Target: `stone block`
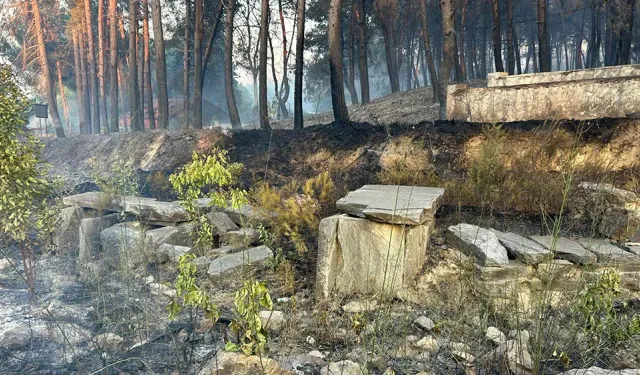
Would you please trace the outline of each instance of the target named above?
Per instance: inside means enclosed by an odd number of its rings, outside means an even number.
[[[126,196],[128,197],[124,197],[123,204],[124,211],[139,217],[145,222],[148,221],[155,221],[176,223],[188,221],[190,220],[189,215],[185,208],[178,204],[171,202],[164,202],[149,198]]]
[[[457,225],[448,227],[447,232],[447,238],[460,250],[469,255],[475,256],[479,263],[484,266],[493,267],[500,267],[507,266],[509,262],[507,252],[504,246],[500,243],[496,234],[491,231],[471,224],[462,223]]]
[[[576,242],[562,237],[554,239],[552,236],[531,236],[531,239],[555,253],[555,257],[573,262],[573,263],[584,264],[595,264],[597,261],[597,256],[584,248]]]
[[[266,261],[269,257],[273,256],[273,251],[265,246],[260,246],[252,248],[246,250],[221,257],[213,260],[210,265],[208,271],[208,276],[217,276],[242,267]]]
[[[244,246],[244,247],[252,245],[258,243],[260,238],[260,234],[257,230],[250,228],[243,228],[241,229],[227,232],[221,235],[221,241],[226,243],[232,246],[240,247]]]
[[[640,257],[632,253],[623,250],[612,244],[608,240],[594,239],[579,239],[578,243],[596,255],[598,259],[598,263],[610,264],[614,265],[617,264],[640,263]]]
[[[326,298],[333,292],[341,294],[363,293],[368,294],[396,294],[410,285],[424,263],[429,236],[432,231],[431,225],[406,226],[375,222],[366,219],[350,217],[346,215],[335,215],[322,220],[319,227],[316,293],[318,298]]]
[[[420,225],[432,220],[441,203],[445,190],[441,188],[386,185],[366,185],[357,190],[350,192],[344,197],[337,201],[336,206],[338,210],[359,217],[392,224]]]
[[[238,230],[239,228],[230,218],[228,215],[223,212],[211,212],[206,215],[206,217],[212,225],[213,230],[213,234],[218,236],[226,233],[232,231]]]
[[[155,253],[159,263],[165,263],[167,262],[178,263],[181,256],[186,254],[191,251],[191,247],[181,246],[164,243],[157,249]]]
[[[119,214],[112,214],[93,218],[86,218],[81,220],[80,223],[78,238],[79,238],[79,248],[78,261],[80,264],[84,264],[90,260],[92,256],[98,253],[101,248],[101,242],[100,235],[103,230],[114,225],[119,222]]]
[[[159,228],[146,231],[145,240],[146,238],[147,247],[150,252],[154,252],[163,244],[167,244],[191,247],[193,246],[193,242],[191,234],[192,225],[179,225],[181,226]]]
[[[551,252],[536,242],[511,232],[502,232],[494,229],[489,229],[495,233],[499,241],[513,257],[528,264],[537,264],[548,258],[552,258]]]
[[[67,207],[61,210],[59,216],[59,220],[55,229],[52,240],[55,247],[58,253],[77,252],[79,247],[79,229],[81,220],[87,218],[92,218],[98,216],[97,211],[73,206],[75,207]]]
[[[87,192],[79,194],[65,197],[63,197],[63,205],[79,207],[103,211],[112,211],[117,212],[122,210],[122,197],[115,195],[99,192]]]
[[[135,268],[146,262],[147,256],[147,245],[145,239],[145,229],[137,222],[130,222],[117,224],[104,230],[100,234],[100,238],[104,255],[112,266],[122,265],[128,268]]]

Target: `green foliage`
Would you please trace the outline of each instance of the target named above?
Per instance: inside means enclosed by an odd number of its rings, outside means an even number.
[[[198,202],[199,198],[210,198],[209,206],[227,207],[228,201],[233,208],[239,209],[242,205],[247,203],[247,192],[234,186],[238,185],[243,165],[239,163],[230,163],[226,151],[216,149],[206,156],[194,153],[191,162],[169,177],[170,181],[179,198],[193,220],[197,222],[194,239],[196,249],[205,249],[213,244],[213,229],[210,222],[201,212]]]
[[[111,167],[111,171],[107,174],[101,173],[97,171],[92,171],[92,177],[99,188],[102,192],[113,195],[138,195],[139,189],[138,178],[136,174],[135,169],[128,165],[123,161],[119,160]]]
[[[630,316],[624,312],[626,305],[616,306],[616,299],[620,294],[620,274],[615,270],[606,270],[597,280],[589,285],[581,298],[577,309],[579,318],[582,323],[588,347],[593,354],[599,356],[604,351],[613,350],[620,343],[627,341],[632,336],[640,333],[640,316],[636,314]]]
[[[218,308],[210,300],[206,293],[199,288],[196,283],[196,266],[190,262],[196,257],[192,254],[185,254],[180,257],[179,262],[179,273],[175,282],[175,286],[177,293],[177,299],[174,299],[167,307],[171,319],[175,318],[180,312],[183,306],[198,308],[204,312],[206,317],[214,322],[218,320],[220,316]],[[178,299],[182,299],[182,303],[178,303]]]
[[[45,236],[52,232],[56,219],[55,204],[52,204],[51,199],[55,190],[56,184],[47,177],[48,167],[42,163],[40,156],[43,144],[25,129],[27,112],[29,107],[28,100],[17,85],[10,67],[0,65],[0,144],[2,148],[0,152],[0,232],[18,241],[26,240],[30,231],[37,230],[38,235]]]
[[[229,326],[238,338],[238,343],[228,342],[224,348],[228,351],[241,351],[248,355],[255,354],[264,354],[266,350],[267,340],[267,333],[260,320],[259,313],[262,309],[273,310],[273,304],[266,284],[255,280],[247,280],[241,289],[236,292],[234,301],[236,312],[236,317]]]

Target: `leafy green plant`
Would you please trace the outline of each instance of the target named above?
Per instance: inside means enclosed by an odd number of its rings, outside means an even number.
[[[179,259],[179,273],[175,282],[175,286],[177,293],[177,298],[172,301],[167,307],[171,319],[175,318],[180,312],[183,306],[198,308],[202,310],[207,318],[214,322],[218,320],[220,316],[217,306],[212,303],[206,293],[199,288],[196,282],[197,280],[196,276],[197,268],[191,262],[196,256],[192,254],[184,254]]]
[[[113,195],[138,195],[139,191],[138,177],[134,168],[123,161],[120,160],[113,164],[109,173],[105,174],[94,170],[91,175],[96,184],[102,192]]]
[[[241,289],[236,292],[234,302],[236,313],[236,317],[229,326],[236,335],[238,343],[228,342],[224,348],[228,351],[241,351],[248,355],[265,353],[267,345],[267,333],[259,316],[259,312],[263,309],[269,310],[273,310],[273,303],[267,287],[265,283],[254,280],[247,280]]]

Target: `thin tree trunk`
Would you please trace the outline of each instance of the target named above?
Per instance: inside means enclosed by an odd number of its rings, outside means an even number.
[[[261,0],[260,44],[259,47],[260,51],[259,56],[259,95],[260,117],[260,127],[263,129],[270,129],[267,96],[267,47],[269,28],[269,0]]]
[[[443,31],[444,40],[443,45],[443,60],[441,66],[439,87],[440,103],[439,116],[441,120],[446,120],[447,93],[447,89],[454,60],[455,33],[454,24],[454,12],[452,2],[452,0],[441,0]]]
[[[84,28],[81,24],[80,27],[76,32],[78,37],[79,45],[81,69],[83,92],[84,98],[83,98],[85,121],[86,130],[86,134],[92,134],[93,132],[92,124],[91,119],[91,104],[88,73],[87,63],[86,62],[87,60],[85,55],[86,51],[84,40]]]
[[[166,65],[164,38],[162,19],[162,13],[160,0],[153,0],[152,6],[154,38],[156,61],[156,77],[158,97],[158,128],[165,130],[169,128],[168,97]]]
[[[348,68],[347,85],[350,95],[351,103],[355,104],[359,104],[359,101],[357,91],[355,87],[355,61],[354,57],[355,55],[354,51],[355,47],[355,12],[350,18],[349,41],[347,49],[349,63],[348,64]]]
[[[283,57],[283,77],[279,96],[277,97],[281,113],[284,119],[289,119],[289,112],[286,105],[290,92],[290,87],[288,75],[288,66],[289,52],[291,45],[287,46],[286,24],[285,23],[282,0],[278,0],[278,10],[280,19],[280,23],[282,35]]]
[[[518,47],[514,45],[513,6],[513,0],[508,0],[507,9],[507,65],[508,74],[513,75],[515,72],[515,50]]]
[[[117,19],[117,15],[116,11],[117,7],[117,0],[109,0],[109,31],[110,57],[109,55],[110,75],[110,132],[119,132],[119,118],[118,97],[119,93],[118,80],[118,58]]]
[[[148,0],[142,0],[143,12],[143,29],[144,51],[144,80],[143,85],[145,88],[145,96],[147,111],[147,117],[150,125],[150,129],[156,129],[152,87],[151,80],[151,67],[150,44],[149,12]]]
[[[185,17],[184,38],[183,61],[183,108],[185,116],[185,123],[181,125],[184,128],[189,128],[190,124],[190,97],[189,90],[190,92],[189,82],[190,78],[189,67],[190,43],[191,33],[190,34],[191,14],[191,0],[185,0]]]
[[[138,11],[137,4],[138,4],[137,0],[130,0],[129,7],[129,62],[128,61],[129,67],[129,100],[130,122],[130,127],[131,131],[142,131],[139,118],[142,114],[140,110],[138,74],[137,40],[138,32],[138,24],[137,15]]]
[[[502,59],[501,34],[500,17],[499,4],[499,0],[492,0],[493,22],[493,47],[495,64],[495,68],[496,72],[503,72],[504,68]]]
[[[366,35],[366,28],[365,21],[366,17],[364,0],[353,0],[354,8],[354,12],[356,16],[357,31],[359,46],[358,52],[359,56],[359,75],[362,100],[362,104],[366,104],[370,102],[370,88],[369,83],[368,60],[368,49]]]
[[[212,28],[212,32],[210,33],[206,48],[204,52],[202,64],[202,74],[203,80],[206,75],[209,60],[212,53],[213,46],[218,30],[220,22],[221,17],[224,9],[223,5],[223,1],[219,1],[219,5],[216,17],[214,21],[214,24]]]
[[[294,95],[294,130],[302,130],[304,126],[303,111],[303,78],[304,60],[305,26],[306,0],[298,0],[297,17],[297,30],[296,49],[295,72]],[[356,0],[357,3],[360,0]]]
[[[108,124],[106,93],[106,41],[107,39],[105,33],[105,19],[104,4],[105,0],[98,0],[98,75],[100,91],[100,98],[99,102],[102,109],[100,112],[102,126],[105,133],[109,133]]]
[[[232,128],[236,129],[240,129],[242,128],[235,97],[233,75],[233,37],[234,21],[236,5],[236,0],[228,0],[227,7],[225,46],[225,65],[224,69],[225,83],[225,90],[227,101],[227,105]]]
[[[515,59],[517,71],[517,74],[522,74],[522,68],[520,51],[519,40],[517,35],[515,26],[512,26],[511,30],[513,39],[513,46],[515,54]]]
[[[461,24],[459,40],[460,63],[461,75],[461,80],[466,80],[467,76],[465,56],[465,34],[466,20],[466,16],[468,5],[468,0],[464,0],[463,6],[461,12]]]
[[[40,12],[39,6],[37,0],[31,0],[32,11],[33,13],[38,46],[40,64],[41,66],[41,73],[45,80],[47,102],[49,106],[49,110],[56,132],[57,137],[65,138],[65,133],[58,111],[55,90],[51,73],[49,68],[49,64],[44,35],[44,27]]]
[[[540,72],[547,72],[551,71],[550,63],[551,63],[550,47],[546,19],[546,0],[537,0],[537,6],[538,32],[539,54],[539,64]]]
[[[430,43],[429,30],[428,18],[426,10],[426,0],[420,0],[420,6],[422,29],[422,37],[424,46],[424,50],[428,68],[429,72],[429,77],[432,84],[433,98],[433,103],[439,102],[439,91],[438,80],[433,56],[431,52],[431,47]],[[425,83],[426,86],[426,80]]]
[[[146,106],[145,97],[145,77],[146,63],[144,57],[144,37],[142,31],[137,35],[138,47],[137,45],[138,57],[138,66],[139,88],[139,96],[140,108],[139,125],[142,130],[146,130],[145,117],[145,104]],[[144,17],[141,17],[142,20],[144,24]]]
[[[202,129],[202,91],[203,85],[202,52],[203,26],[203,0],[195,0],[195,7],[194,11],[195,15],[194,40],[194,85],[193,108],[193,126],[197,129]]]
[[[350,122],[344,94],[343,62],[341,40],[341,12],[342,0],[331,0],[329,11],[328,24],[329,54],[331,92],[331,94],[334,118],[337,123],[344,124],[349,124]]]
[[[94,40],[93,35],[92,20],[90,4],[90,0],[84,0],[85,30],[87,38],[88,50],[89,73],[90,77],[91,100],[93,127],[93,134],[100,134],[100,119],[99,96],[99,87],[97,70],[96,65],[97,65]]]
[[[74,57],[74,66],[76,89],[76,102],[78,117],[78,128],[80,134],[86,134],[86,127],[84,109],[84,97],[82,81],[82,74],[80,58],[80,48],[77,34],[74,27],[72,30],[72,37]]]
[[[65,121],[67,125],[67,134],[70,135],[71,133],[71,123],[69,120],[69,112],[64,89],[60,64],[60,60],[56,60],[56,64],[57,76],[58,85],[61,97],[61,101],[63,109],[63,113]]]
[[[395,20],[397,16],[397,0],[376,0],[375,3],[382,28],[384,43],[387,68],[392,93],[400,91],[399,76],[399,66],[396,54],[396,39],[394,29]]]
[[[631,50],[631,45],[633,34],[633,29],[634,19],[636,0],[626,0],[626,8],[624,13],[620,15],[622,28],[619,32],[617,53],[616,60],[616,65],[621,65],[630,64]]]

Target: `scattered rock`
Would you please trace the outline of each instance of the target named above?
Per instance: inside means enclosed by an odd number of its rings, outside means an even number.
[[[212,225],[213,234],[218,236],[226,233],[232,231],[238,230],[239,228],[229,217],[228,215],[223,212],[210,212],[206,217]]]
[[[52,340],[59,344],[75,346],[82,342],[90,340],[93,336],[91,331],[76,324],[70,323],[60,323],[60,325],[53,325],[48,328],[48,333]]]
[[[139,222],[129,222],[117,224],[103,230],[100,234],[100,239],[105,257],[111,261],[113,265],[122,265],[128,268],[135,268],[146,262],[146,246],[144,237],[145,233],[144,229]]]
[[[420,225],[432,221],[435,214],[441,203],[444,192],[443,188],[382,185],[365,185],[359,189],[351,192],[337,201],[336,208],[341,211],[355,216],[392,224]]]
[[[578,243],[596,255],[599,263],[608,263],[612,264],[621,263],[640,263],[640,257],[632,253],[623,250],[612,244],[608,240],[586,239],[580,239]]]
[[[551,252],[536,242],[514,233],[510,232],[503,232],[493,229],[489,229],[494,233],[495,233],[499,241],[507,250],[510,253],[517,259],[529,264],[537,264],[541,262],[546,258],[552,257]]]
[[[152,198],[136,197],[126,196],[123,200],[123,207],[124,211],[139,217],[143,222],[152,221],[175,223],[185,222],[190,220],[189,214],[183,206],[172,202],[168,202],[158,201]]]
[[[327,356],[321,352],[317,350],[313,350],[308,353],[309,357],[310,356],[318,358],[323,359]]]
[[[165,262],[179,263],[180,257],[192,251],[190,247],[167,244],[163,244],[157,249],[156,254],[159,263],[167,263]]]
[[[0,340],[0,348],[11,350],[16,350],[21,349],[27,346],[31,341],[33,334],[31,327],[26,325],[21,325],[5,332]]]
[[[495,266],[500,267],[508,265],[508,261],[507,250],[500,243],[495,233],[483,228],[470,224],[462,223],[455,226],[449,226],[447,232],[449,240],[460,250],[470,255],[474,255],[478,260],[481,265],[488,266]]]
[[[399,346],[394,355],[394,357],[398,358],[413,357],[423,352],[415,345],[418,341],[418,337],[412,335],[408,335],[410,336],[406,336]]]
[[[119,214],[112,214],[94,218],[86,218],[81,220],[80,224],[78,237],[79,239],[79,247],[78,262],[81,264],[85,264],[91,260],[91,258],[99,252],[101,248],[101,238],[100,236],[102,231],[118,223],[119,219]]]
[[[425,316],[420,316],[419,318],[415,319],[413,323],[418,327],[422,329],[427,331],[431,331],[435,327],[435,323],[430,319]]]
[[[190,224],[188,225],[183,225],[171,227],[163,227],[146,231],[145,236],[147,247],[150,252],[155,252],[161,245],[166,244],[176,245],[189,247],[193,247],[193,242],[191,232],[194,226]]]
[[[278,331],[282,329],[286,323],[284,315],[282,311],[273,310],[275,311],[264,310],[259,312],[259,317],[262,323],[263,327],[269,330]]]
[[[596,256],[592,253],[585,249],[578,243],[568,239],[560,237],[555,240],[555,246],[554,245],[554,238],[551,236],[531,236],[532,239],[553,252],[555,247],[555,257],[580,264],[595,264],[597,260]]]
[[[612,360],[612,364],[613,368],[618,369],[627,369],[629,368],[636,369],[640,368],[640,353],[638,353],[638,350],[630,349],[622,349],[614,354]]]
[[[528,350],[526,342],[521,343],[517,340],[508,340],[498,346],[495,351],[495,357],[503,364],[507,365],[512,374],[529,374],[533,367],[533,360]]]
[[[615,370],[603,369],[595,366],[590,368],[582,369],[574,369],[563,372],[557,375],[640,375],[640,369],[635,369]]]
[[[310,374],[317,374],[322,367],[326,366],[327,363],[321,358],[307,354],[298,354],[279,358],[278,361],[282,367],[288,369],[292,369],[297,375]]]
[[[512,330],[510,331],[509,332],[509,337],[514,340],[518,341],[524,345],[529,345],[530,335],[529,331],[525,330]]]
[[[488,327],[486,331],[485,337],[489,340],[499,345],[506,342],[507,341],[507,337],[498,328],[494,327]]]
[[[432,336],[425,336],[414,344],[416,347],[421,349],[425,351],[433,353],[438,351],[440,349],[440,345],[436,339]]]
[[[230,207],[224,209],[224,213],[236,224],[242,227],[246,227],[251,225],[255,226],[262,225],[267,226],[269,218],[262,214],[256,209],[250,205],[246,204],[237,209]]]
[[[377,307],[377,300],[372,300],[370,301],[353,301],[346,304],[342,306],[343,311],[349,313],[360,313],[374,311]]]
[[[122,348],[124,343],[124,339],[120,336],[114,333],[103,333],[96,336],[93,340],[94,344],[97,349],[103,350],[109,352],[117,352]]]
[[[475,363],[475,357],[472,355],[464,351],[452,350],[451,353],[455,359],[467,365]]]
[[[170,298],[175,298],[177,295],[177,291],[174,289],[166,285],[158,283],[153,282],[148,284],[151,294],[158,296],[164,296]]]
[[[322,368],[320,372],[321,375],[332,375],[336,374],[345,375],[360,375],[365,374],[358,364],[349,360],[343,360],[345,361],[333,362],[328,365]]]
[[[208,276],[216,276],[243,266],[266,261],[269,257],[273,256],[272,250],[265,246],[259,246],[236,253],[224,256],[213,260],[210,265],[208,271]]]
[[[221,241],[233,246],[249,246],[255,244],[259,241],[260,237],[260,233],[256,230],[251,228],[243,228],[241,229],[227,232],[221,235]]]
[[[448,345],[451,351],[468,352],[472,351],[469,345],[459,342],[453,342]]]
[[[280,375],[294,375],[294,373],[281,367],[277,362],[272,359],[253,355],[249,356],[240,353],[232,352],[228,352],[220,350],[216,356],[207,362],[203,368],[197,373],[200,375],[252,375],[257,374]]]

